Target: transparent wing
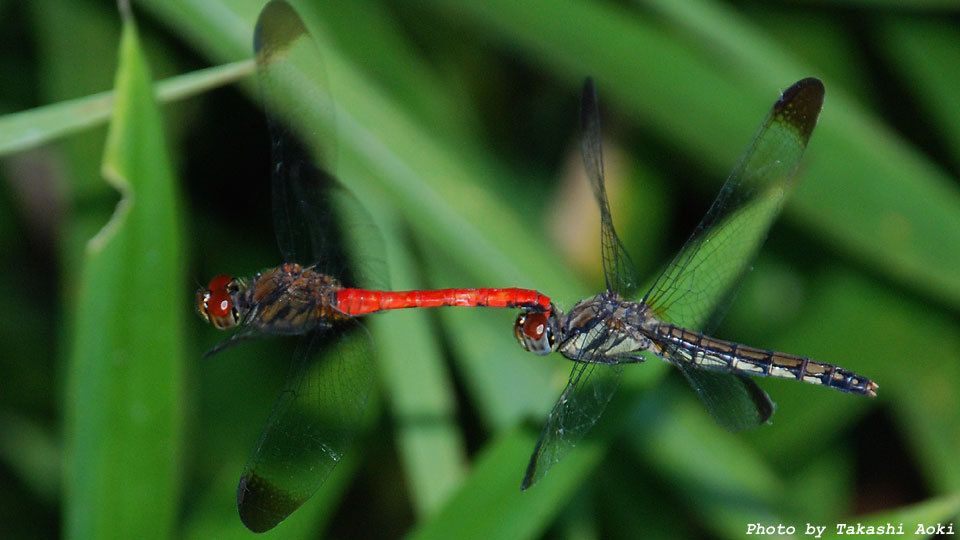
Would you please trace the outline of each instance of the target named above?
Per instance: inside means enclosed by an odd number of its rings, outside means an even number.
[[[316,332],[301,338],[284,388],[276,403],[247,463],[238,487],[237,499],[240,516],[244,524],[255,533],[269,530],[304,503],[321,486],[353,442],[355,435],[364,425],[364,413],[369,391],[375,380],[372,343],[367,333],[358,323],[348,322],[345,328]]]
[[[262,11],[256,27],[254,42],[257,66],[271,138],[273,160],[272,189],[274,224],[280,251],[287,262],[321,263],[321,271],[349,283],[355,283],[352,262],[343,246],[366,246],[355,241],[365,212],[359,202],[326,171],[332,140],[332,112],[322,79],[309,74],[321,72],[319,50],[297,13],[285,1],[273,0]],[[237,493],[238,510],[245,525],[255,532],[268,531],[306,501],[323,483],[349,447],[363,420],[367,396],[374,379],[373,354],[370,338],[359,324],[351,321],[303,336],[293,358],[288,378],[242,474]],[[365,230],[375,235],[372,223]]]
[[[567,385],[547,419],[532,455],[521,486],[525,490],[540,480],[546,474],[550,467],[562,459],[585,435],[600,417],[618,387],[622,370],[622,364],[603,364],[575,362]]]
[[[787,90],[775,104],[727,180],[708,212],[678,255],[659,277],[644,300],[663,321],[708,331],[719,323],[738,283],[749,268],[781,206],[782,200],[796,171],[822,106],[824,87],[818,79],[809,78],[800,81]],[[681,370],[718,423],[730,431],[738,431],[765,423],[773,413],[774,406],[767,394],[750,379],[741,375],[696,369],[676,350],[666,345],[663,355]]]
[[[334,180],[322,167],[328,164],[331,157],[329,147],[332,142],[333,119],[325,82],[314,74],[322,72],[322,58],[317,46],[300,17],[285,1],[272,1],[265,6],[259,17],[254,36],[254,51],[263,103],[270,133],[273,168],[272,172],[272,194],[275,232],[282,255],[289,262],[314,262],[306,259],[324,251],[322,220],[331,221],[330,216],[324,216],[327,205],[322,194]],[[304,117],[312,117],[320,121],[304,122]]]
[[[274,227],[280,251],[285,261],[318,265],[321,271],[351,286],[384,288],[387,274],[382,257],[382,239],[362,205],[331,173],[336,144],[334,110],[325,76],[320,48],[297,13],[285,1],[273,0],[263,9],[255,29],[254,46],[257,70],[270,136],[273,167],[271,175]]]
[[[708,331],[720,321],[712,314],[724,312],[717,307],[732,300],[732,290],[750,267],[780,208],[784,195],[792,180],[822,107],[824,89],[820,80],[809,78],[800,81],[788,89],[774,105],[723,186],[715,201],[682,249],[657,279],[644,300],[662,320],[686,327]]]
[[[729,431],[735,432],[760,426],[768,421],[774,412],[775,406],[767,394],[750,378],[742,375],[698,369],[686,362],[673,360],[667,356],[677,366],[696,391],[699,397],[717,423]]]
[[[610,211],[610,207],[605,189],[601,130],[595,85],[592,78],[587,78],[583,86],[581,101],[581,152],[587,176],[600,209],[601,219],[601,239],[603,266],[607,289],[618,293],[621,297],[629,299],[636,297],[638,292],[638,276],[632,261],[623,246],[615,231]]]

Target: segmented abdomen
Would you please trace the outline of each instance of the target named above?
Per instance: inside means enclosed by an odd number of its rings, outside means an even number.
[[[787,378],[829,387],[845,392],[875,396],[878,386],[867,378],[835,365],[818,362],[809,358],[770,350],[757,348],[717,339],[670,324],[662,323],[653,329],[659,345],[672,360],[680,362],[690,362],[703,369],[731,371],[751,375]]]
[[[455,289],[396,291],[374,291],[358,289],[342,289],[337,292],[337,308],[344,313],[354,316],[389,310],[408,308],[422,308],[448,306],[516,308],[533,309],[543,312],[550,310],[550,299],[534,290],[514,288],[479,288],[477,289]]]

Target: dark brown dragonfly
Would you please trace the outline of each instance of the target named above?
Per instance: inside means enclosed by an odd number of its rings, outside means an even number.
[[[716,326],[739,281],[748,270],[780,208],[818,118],[825,91],[820,80],[807,77],[784,92],[761,125],[707,213],[679,253],[646,292],[641,291],[636,270],[615,231],[604,184],[600,124],[594,84],[589,78],[584,85],[581,104],[581,149],[585,168],[601,213],[601,242],[606,291],[578,303],[566,315],[554,307],[544,313],[520,313],[514,331],[523,348],[540,355],[558,351],[575,362],[567,386],[547,419],[521,485],[524,490],[536,482],[580,440],[600,416],[618,386],[623,364],[642,362],[648,352],[665,360],[681,370],[719,425],[734,432],[766,423],[775,409],[768,395],[746,375],[788,378],[851,393],[874,397],[878,386],[869,379],[840,367],[789,354],[716,339],[703,334]]]

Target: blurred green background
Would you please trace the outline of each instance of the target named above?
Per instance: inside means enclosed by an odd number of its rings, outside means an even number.
[[[960,18],[950,2],[896,2],[502,1],[399,0],[383,1],[293,2],[323,45],[330,91],[337,106],[337,176],[368,202],[384,237],[392,287],[517,286],[541,289],[564,308],[602,288],[597,217],[580,172],[576,143],[578,87],[586,74],[596,77],[604,121],[609,195],[618,229],[642,274],[653,276],[692,230],[779,92],[806,75],[823,79],[828,95],[794,191],[717,336],[842,364],[879,382],[879,398],[871,400],[780,380],[759,381],[779,406],[772,425],[734,436],[716,427],[691,390],[661,362],[628,367],[623,386],[594,434],[528,493],[518,487],[543,418],[559,394],[571,365],[563,358],[529,356],[513,343],[509,310],[444,310],[390,313],[367,319],[379,353],[373,425],[313,499],[270,534],[279,537],[680,537],[741,538],[750,524],[818,525],[903,523],[905,529],[955,520],[960,506],[960,202],[957,179],[960,168]],[[292,344],[279,339],[250,343],[203,361],[200,355],[223,337],[193,315],[193,290],[216,273],[249,274],[280,262],[268,216],[268,140],[248,62],[217,71],[196,70],[247,59],[260,0],[134,2],[140,34],[126,33],[124,75],[117,77],[122,22],[112,1],[0,2],[0,152],[0,263],[5,279],[0,280],[0,530],[4,537],[250,537],[235,514],[235,484],[285,375]],[[94,95],[116,87],[125,92],[106,144],[108,99]],[[163,83],[159,113],[146,100],[144,64]],[[92,241],[122,200],[119,226]]]

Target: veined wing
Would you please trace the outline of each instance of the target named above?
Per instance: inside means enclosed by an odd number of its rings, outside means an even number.
[[[386,287],[382,240],[362,204],[331,174],[336,142],[334,111],[326,81],[320,48],[297,13],[283,0],[272,0],[262,11],[255,30],[254,45],[258,77],[270,134],[273,169],[271,175],[274,228],[281,254],[286,262],[315,263],[324,274],[335,276],[346,285],[381,289]]]
[[[361,325],[351,321],[344,327],[311,333],[301,338],[284,387],[244,469],[237,491],[238,510],[243,523],[254,532],[262,532],[272,528],[300,506],[321,486],[352,444],[356,432],[363,427],[366,401],[375,378],[372,341]]]
[[[800,81],[787,90],[775,104],[727,180],[708,212],[678,255],[659,277],[644,300],[663,321],[707,331],[717,325],[739,282],[749,268],[781,206],[782,200],[794,176],[822,106],[824,87],[818,79],[809,78]],[[698,369],[684,359],[680,349],[667,345],[661,354],[678,367],[697,392],[713,417],[723,427],[734,432],[760,425],[768,421],[774,410],[774,405],[765,392],[751,379],[742,375]]]
[[[681,250],[658,278],[644,299],[661,320],[689,328],[709,331],[720,319],[713,316],[719,305],[731,299],[731,292],[749,268],[779,211],[784,195],[796,173],[799,163],[822,107],[824,88],[819,79],[807,78],[798,82],[788,89],[774,105],[728,178],[705,216]]]
[[[349,447],[363,419],[368,391],[374,380],[373,352],[369,337],[357,322],[344,322],[331,329],[314,331],[302,337],[293,359],[287,381],[249,459],[238,486],[237,501],[241,520],[254,532],[268,531],[306,501],[323,483]],[[273,161],[272,182],[273,211],[278,244],[286,261],[325,262],[322,270],[343,280],[350,265],[346,254],[337,251],[337,234],[350,225],[332,213],[341,201],[356,201],[328,174],[314,163],[324,163],[323,152],[308,153],[304,144],[322,140],[314,130],[331,128],[332,120],[313,122],[307,113],[293,112],[318,106],[312,100],[325,98],[318,85],[304,77],[307,69],[317,69],[320,56],[316,46],[296,12],[283,1],[273,0],[262,10],[255,32],[256,60],[271,137]]]
[[[674,361],[694,389],[716,422],[728,431],[735,432],[759,426],[767,422],[774,412],[775,406],[766,393],[749,377],[742,375],[698,369],[687,362]],[[672,359],[675,351],[666,353]]]
[[[592,78],[587,78],[583,86],[581,101],[581,152],[585,170],[601,213],[601,236],[602,258],[607,289],[618,293],[621,297],[631,299],[638,294],[638,276],[632,261],[615,231],[610,211],[610,207],[605,189],[601,130],[595,85]]]
[[[286,262],[312,263],[315,256],[323,253],[325,246],[320,244],[326,234],[321,228],[330,217],[323,215],[329,206],[324,199],[324,191],[334,179],[323,168],[332,156],[319,144],[331,144],[333,123],[330,103],[322,80],[309,74],[322,70],[322,58],[317,46],[300,17],[285,1],[274,0],[268,3],[261,12],[254,34],[254,50],[260,88],[270,135],[273,168],[271,175],[274,227],[279,247]],[[303,121],[310,116],[315,121]],[[328,130],[321,135],[318,130]]]
[[[567,384],[561,396],[548,416],[530,460],[522,482],[521,489],[525,490],[543,478],[552,465],[560,461],[584,436],[599,418],[618,387],[622,371],[622,364],[603,364],[575,362]]]
[[[618,387],[622,369],[620,364],[609,365],[575,361],[566,387],[548,417],[527,468],[521,487],[526,489],[541,479],[552,465],[564,457],[584,436],[600,417]],[[635,295],[637,288],[637,275],[633,265],[614,229],[604,183],[601,131],[595,84],[591,78],[587,78],[583,86],[581,100],[581,153],[586,173],[601,212],[601,236],[602,256],[607,289],[622,295]]]

